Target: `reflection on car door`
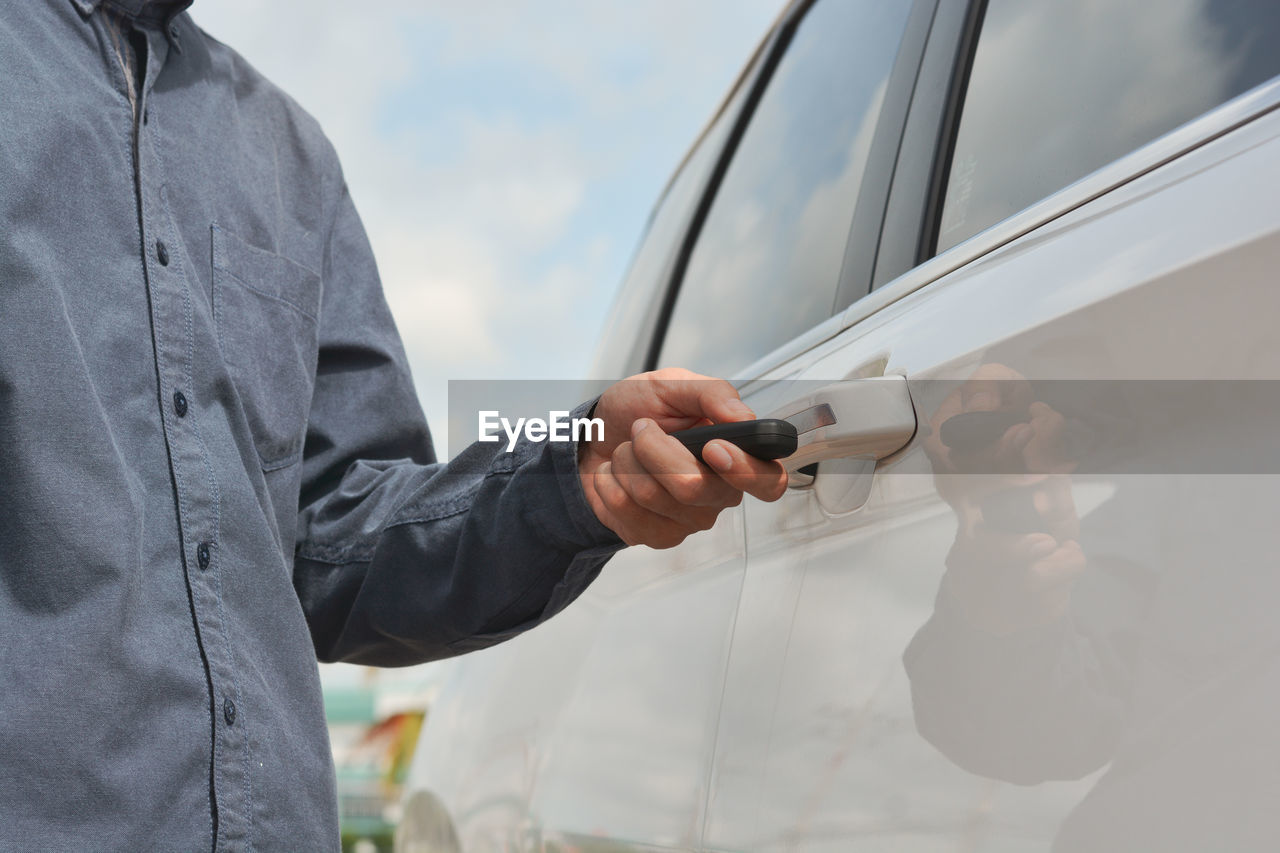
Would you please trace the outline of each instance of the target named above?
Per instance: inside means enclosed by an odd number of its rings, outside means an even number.
[[[768,506],[750,501],[672,552],[624,551],[582,598],[545,627],[463,663],[468,694],[451,691],[434,713],[420,757],[467,850],[983,851],[1180,849],[1268,849],[1274,828],[1252,823],[1276,788],[1274,621],[1268,613],[1278,594],[1269,530],[1280,487],[1265,465],[1249,477],[1202,452],[1217,447],[1262,454],[1271,411],[1247,400],[1214,409],[1195,395],[1141,425],[1140,451],[1179,463],[1168,469],[1134,452],[1068,474],[1088,570],[1074,587],[1071,646],[1095,656],[1073,661],[1055,653],[1064,635],[988,637],[934,609],[960,526],[927,450],[939,408],[974,372],[999,365],[1064,409],[1053,381],[1079,387],[1156,380],[1277,379],[1280,352],[1268,327],[1280,304],[1271,280],[1280,260],[1280,217],[1268,188],[1280,184],[1280,84],[1265,84],[1197,120],[1196,115],[1269,78],[1275,16],[1252,4],[1254,34],[1230,17],[1251,4],[1178,3],[1176,15],[1132,12],[1134,5],[1063,2],[895,3],[823,0],[797,5],[778,64],[707,207],[663,230],[688,234],[682,251],[636,261],[654,280],[679,282],[662,311],[620,316],[617,328],[655,337],[605,363],[623,365],[648,343],[664,362],[746,378],[745,399],[763,415],[821,384],[893,373],[907,377],[921,430],[909,446],[874,469],[824,461],[813,483]],[[1053,54],[1015,39],[1069,31],[1076,45],[1099,33],[1146,59],[1118,64],[1132,78],[1061,72],[1057,94],[1015,79],[1018,64]],[[1081,122],[1073,81],[1093,87],[1088,96],[1141,104],[1139,124]],[[952,66],[977,28],[999,36],[977,45],[971,76]],[[955,148],[960,166],[934,173],[934,151]],[[1063,120],[1030,128],[1015,119],[1034,114]],[[673,185],[667,197],[698,198],[698,189]],[[1091,69],[1108,49],[1082,48]],[[1134,29],[1159,18],[1159,38]],[[971,90],[941,95],[953,78]],[[1186,92],[1166,81],[1196,76]],[[641,282],[640,303],[661,285]],[[1180,103],[1145,103],[1165,91]]]
[[[819,499],[822,479],[855,476],[821,467],[813,488],[792,490],[776,505],[747,505],[748,560],[726,680],[704,841],[709,850],[1139,850],[1270,849],[1280,832],[1259,791],[1276,789],[1279,743],[1263,721],[1280,709],[1276,622],[1257,601],[1275,601],[1278,583],[1267,517],[1280,494],[1270,420],[1277,412],[1271,392],[1223,380],[1276,380],[1280,346],[1268,328],[1280,302],[1272,277],[1280,256],[1280,217],[1268,190],[1280,177],[1280,83],[1272,81],[1127,156],[1120,155],[1280,71],[1227,6],[1189,6],[1153,40],[1142,24],[1150,16],[1118,3],[1104,25],[1093,18],[1099,4],[991,3],[972,78],[967,104],[993,125],[960,137],[945,204],[967,208],[942,214],[941,254],[849,309],[844,333],[772,369],[748,389],[751,404],[769,411],[818,384],[886,373],[908,376],[922,430],[906,451],[878,465],[865,502]],[[1068,480],[1087,567],[1075,582],[1063,633],[991,634],[944,611],[942,585],[961,524],[939,490],[938,466],[925,450],[939,407],[978,371],[995,367],[1026,379],[1030,394],[1072,416],[1125,415],[1133,420],[1111,454],[1085,455]],[[1179,60],[1123,63],[1102,81],[1063,72],[1058,95],[1033,92],[990,67],[1000,61],[1046,61],[1044,44],[1067,44],[1096,57],[1090,34]],[[1069,116],[1012,144],[1005,139],[1031,95],[1063,103],[1082,96],[1131,103],[1161,97],[1137,112],[1142,127],[1113,120],[1109,134]],[[1080,157],[1037,169],[1037,139],[1046,154],[1076,151]],[[1249,27],[1275,27],[1275,13],[1253,4]],[[1101,172],[1036,202],[1101,165]],[[1118,389],[1123,401],[1107,412],[1106,396]]]
[[[728,372],[830,316],[839,281],[843,250],[890,75],[913,3],[821,1],[809,7],[802,3],[783,34],[782,51],[739,139],[692,247],[663,347],[662,360],[710,372]],[[746,557],[742,509],[724,513],[715,528],[668,552],[637,549],[618,555],[584,598],[584,606],[602,608],[601,630],[594,636],[574,692],[555,721],[531,804],[546,838],[578,845],[587,837],[625,839],[629,850],[649,845],[693,850],[700,842],[724,676]],[[802,282],[804,286],[776,287],[778,281]],[[830,109],[836,98],[845,102],[845,110]]]

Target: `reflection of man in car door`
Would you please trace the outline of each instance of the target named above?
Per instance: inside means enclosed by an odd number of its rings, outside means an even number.
[[[1087,450],[1073,437],[1074,420],[1036,397],[1033,384],[1001,365],[986,365],[945,398],[932,417],[926,442],[940,495],[956,510],[958,528],[932,615],[905,652],[918,731],[958,765],[977,774],[1021,784],[1080,778],[1110,765],[1059,830],[1055,851],[1271,850],[1280,842],[1280,752],[1273,722],[1280,705],[1280,636],[1257,599],[1276,601],[1277,585],[1270,519],[1278,496],[1273,477],[1164,476],[1152,472],[1101,479],[1116,487],[1112,497],[1080,518],[1073,495]]]

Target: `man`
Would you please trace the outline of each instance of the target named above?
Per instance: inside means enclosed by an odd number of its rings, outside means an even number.
[[[10,0],[0,22],[0,427],[0,653],[5,677],[0,718],[0,849],[320,850],[337,846],[336,805],[315,658],[400,666],[498,643],[548,618],[579,594],[622,543],[671,546],[749,493],[774,500],[785,486],[782,470],[722,442],[707,448],[704,467],[664,432],[698,423],[751,418],[730,386],[671,371],[616,385],[595,403],[606,440],[580,448],[566,443],[476,444],[447,466],[437,464],[369,248],[331,147],[311,119],[228,48],[204,35],[183,11],[191,0]]]

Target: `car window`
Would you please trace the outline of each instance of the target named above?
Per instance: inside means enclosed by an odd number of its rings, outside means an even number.
[[[945,250],[1224,101],[1280,73],[1280,3],[1263,0],[990,0],[976,47],[953,152],[937,240],[938,251]]]
[[[828,316],[832,311],[845,245],[880,106],[911,4],[881,0],[827,0],[817,3],[801,21],[754,112],[709,211],[683,277],[662,348],[660,362],[728,377]]]
[[[627,363],[632,353],[624,350],[636,343],[637,324],[644,324],[644,308],[662,293],[663,278],[668,272],[671,261],[708,179],[709,174],[726,141],[733,119],[740,109],[748,86],[742,82],[680,165],[651,216],[607,320],[596,359],[595,375],[613,377],[633,372],[640,365]],[[647,340],[640,344],[647,348]]]

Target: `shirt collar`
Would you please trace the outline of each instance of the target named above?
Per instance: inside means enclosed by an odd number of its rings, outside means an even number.
[[[158,21],[168,22],[191,5],[194,0],[71,0],[85,16],[92,13],[102,6],[106,6],[136,20],[153,22]]]

